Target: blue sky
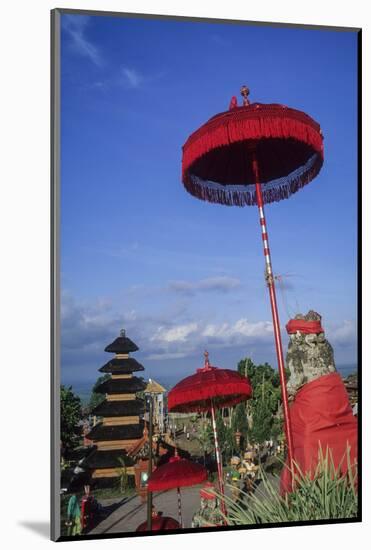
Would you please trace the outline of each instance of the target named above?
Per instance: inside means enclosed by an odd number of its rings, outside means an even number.
[[[62,15],[61,247],[62,315],[62,380],[67,383],[94,382],[99,367],[110,358],[103,350],[123,326],[141,349],[135,356],[146,366],[146,376],[180,378],[200,366],[204,349],[208,347],[213,364],[234,369],[239,358],[250,356],[257,362],[267,361],[276,367],[269,301],[263,277],[264,263],[257,209],[228,207],[200,202],[185,191],[181,183],[181,147],[190,133],[216,113],[227,110],[232,95],[238,95],[241,84],[249,85],[252,102],[281,103],[305,111],[320,123],[325,139],[325,164],[316,180],[288,200],[265,206],[274,271],[283,278],[277,289],[282,326],[293,314],[313,309],[321,312],[326,333],[334,347],[337,364],[356,363],[356,335],[357,97],[357,33],[202,22],[153,20],[74,15]]]

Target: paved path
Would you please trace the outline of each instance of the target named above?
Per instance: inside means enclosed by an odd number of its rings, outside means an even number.
[[[134,532],[139,525],[147,519],[147,505],[142,503],[139,496],[133,496],[119,506],[107,517],[100,522],[90,533],[91,534],[119,533]],[[182,510],[183,524],[185,528],[190,528],[193,515],[200,508],[200,498],[199,493],[201,485],[196,486],[181,488],[182,504]],[[153,503],[157,511],[162,512],[164,516],[170,516],[178,521],[178,509],[177,492],[176,489],[157,493],[153,493]],[[260,485],[255,494],[260,498],[265,498],[266,494],[263,486]],[[268,473],[268,479],[278,487],[279,479]],[[107,502],[103,505],[115,504],[113,501]],[[230,491],[227,486],[226,493],[230,497]],[[120,501],[116,500],[117,505]]]
[[[146,503],[142,504],[140,497],[134,496],[117,509],[94,528],[89,534],[121,533],[126,532],[133,532],[147,517],[147,508]],[[200,499],[199,494],[200,486],[194,486],[181,489],[183,525],[187,528],[191,527],[191,521],[193,515],[200,505]],[[176,489],[153,494],[153,503],[157,511],[161,511],[164,516],[169,516],[178,520],[178,513],[177,492]]]

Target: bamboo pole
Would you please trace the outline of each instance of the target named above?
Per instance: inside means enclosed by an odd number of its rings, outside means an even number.
[[[256,197],[259,214],[263,243],[263,247],[266,265],[266,279],[269,292],[271,307],[273,323],[276,351],[280,380],[284,417],[284,421],[287,445],[288,457],[288,462],[291,469],[293,465],[293,446],[291,426],[287,392],[285,371],[281,335],[279,318],[276,298],[275,287],[272,265],[269,246],[266,219],[264,211],[264,203],[262,194],[258,164],[255,153],[252,164],[255,180]]]
[[[215,443],[215,447],[217,466],[218,474],[219,490],[222,496],[221,503],[221,510],[224,515],[226,515],[226,508],[224,498],[224,484],[223,475],[222,462],[217,433],[215,407],[212,399],[211,401],[211,409],[212,423]]]

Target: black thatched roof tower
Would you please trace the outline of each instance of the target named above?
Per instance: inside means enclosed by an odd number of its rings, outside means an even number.
[[[144,410],[144,401],[137,397],[137,393],[144,390],[146,383],[140,378],[133,376],[133,372],[143,371],[144,367],[128,354],[139,349],[126,335],[122,329],[119,337],[106,347],[105,351],[115,353],[114,357],[98,370],[101,372],[110,374],[110,378],[104,381],[96,390],[107,397],[91,413],[103,419],[91,429],[87,437],[93,441],[94,449],[84,461],[84,466],[92,471],[92,480],[95,485],[110,486],[117,482],[122,467],[121,459],[125,461],[127,475],[134,475],[134,460],[129,456],[131,451],[143,437],[144,422],[142,418]]]

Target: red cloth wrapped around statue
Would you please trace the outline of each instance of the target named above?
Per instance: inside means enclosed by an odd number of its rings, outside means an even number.
[[[290,414],[294,449],[294,460],[303,473],[314,473],[318,462],[319,446],[325,454],[327,446],[331,451],[335,467],[341,466],[341,471],[346,472],[348,466],[346,457],[347,443],[350,448],[351,464],[357,460],[357,421],[353,414],[345,387],[341,377],[337,372],[322,376],[306,384],[298,390],[290,410]],[[292,490],[291,471],[285,467],[281,473],[281,495]]]

